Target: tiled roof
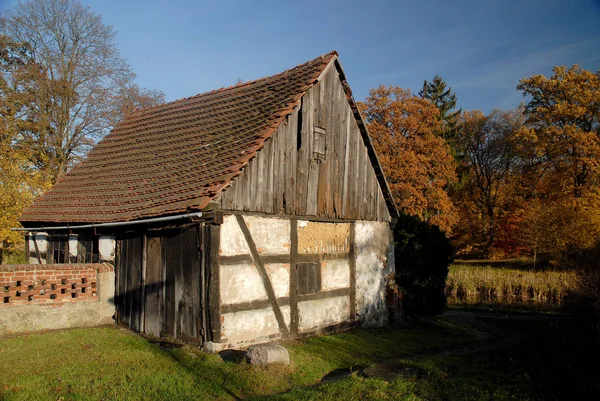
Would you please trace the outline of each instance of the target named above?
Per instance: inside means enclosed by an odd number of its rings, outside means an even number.
[[[173,214],[202,209],[239,174],[241,170],[256,153],[312,85],[337,53],[331,52],[280,74],[183,99],[155,107],[135,111],[94,147],[86,159],[61,178],[48,192],[36,200],[21,216],[20,222],[60,222],[64,223],[129,221],[149,217]]]

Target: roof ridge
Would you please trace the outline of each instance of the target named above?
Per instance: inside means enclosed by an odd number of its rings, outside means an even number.
[[[218,88],[205,92],[171,101],[165,103],[144,108],[138,108],[132,114],[140,112],[145,112],[177,103],[199,98],[217,93],[224,92],[230,90],[236,89],[254,84],[258,82],[286,74],[316,61],[320,59],[339,57],[337,50],[332,50],[313,59],[290,68],[278,73],[249,81],[239,83],[231,86]]]

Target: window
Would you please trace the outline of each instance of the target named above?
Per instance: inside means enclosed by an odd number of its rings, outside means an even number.
[[[320,290],[321,284],[320,263],[316,262],[309,262],[305,263],[297,263],[297,294],[310,294],[318,292]]]
[[[317,160],[324,161],[326,157],[326,129],[316,126],[314,127],[313,150],[313,157]]]
[[[49,237],[48,244],[48,263],[69,263],[69,246],[68,235],[53,234],[53,235]]]
[[[97,263],[99,260],[99,236],[81,236],[81,234],[78,238],[77,263]]]

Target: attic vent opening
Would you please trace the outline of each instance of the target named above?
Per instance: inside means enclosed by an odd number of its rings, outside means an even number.
[[[326,158],[326,129],[316,126],[314,127],[313,144],[313,158],[320,161],[324,161]]]

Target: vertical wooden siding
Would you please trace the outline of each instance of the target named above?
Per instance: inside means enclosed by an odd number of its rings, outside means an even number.
[[[351,109],[349,105],[336,68],[330,68],[316,85],[310,89],[302,99],[302,103],[287,119],[240,175],[221,196],[221,207],[226,210],[235,210],[304,216],[317,216],[326,218],[388,221],[390,217],[382,192],[367,153],[366,147]],[[326,159],[322,162],[313,157],[313,138],[315,125],[326,130]]]
[[[117,267],[117,280],[116,303],[120,323],[128,325],[132,329],[156,336],[166,336],[195,341],[202,341],[205,327],[207,309],[206,300],[206,277],[203,273],[199,246],[202,242],[202,227],[193,227],[183,230],[159,231],[122,238],[118,242],[119,250],[116,263]],[[142,262],[145,253],[145,267]],[[144,234],[146,238],[146,244],[144,248]]]

